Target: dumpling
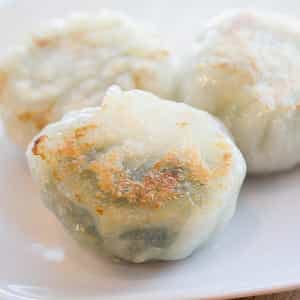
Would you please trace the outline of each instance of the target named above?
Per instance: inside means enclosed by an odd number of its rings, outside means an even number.
[[[206,110],[220,118],[232,133],[238,146],[244,155],[249,173],[266,173],[288,169],[296,165],[300,162],[300,60],[300,22],[288,17],[240,10],[226,13],[212,20],[203,30],[198,39],[195,53],[183,63],[180,94],[186,103],[198,108]]]
[[[62,20],[54,21],[31,37],[25,46],[18,49],[3,61],[0,65],[0,101],[3,120],[9,136],[17,143],[23,146],[27,146],[31,139],[47,124],[60,119],[64,113],[81,108],[95,106],[100,104],[105,90],[112,84],[116,84],[127,90],[136,88],[149,91],[166,98],[172,98],[173,90],[173,57],[156,34],[147,31],[124,16],[117,13],[105,11],[97,15],[74,15]]]
[[[27,156],[32,174],[40,186],[43,198],[47,206],[77,239],[82,242],[117,257],[136,263],[152,260],[174,260],[184,258],[192,253],[195,248],[201,245],[231,218],[235,210],[236,202],[246,169],[244,159],[221,123],[205,112],[194,109],[187,105],[161,99],[150,93],[137,90],[122,91],[117,87],[112,87],[107,93],[101,107],[89,108],[66,114],[63,119],[44,128],[28,147]]]

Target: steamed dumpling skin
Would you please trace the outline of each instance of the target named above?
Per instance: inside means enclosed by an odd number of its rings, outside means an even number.
[[[25,44],[14,51],[0,64],[0,107],[4,124],[10,138],[19,145],[26,147],[33,137],[47,124],[58,120],[67,112],[78,109],[100,105],[105,91],[111,84],[116,84],[127,90],[132,89],[140,89],[149,91],[166,98],[172,98],[173,92],[173,57],[157,34],[148,31],[127,17],[117,13],[108,11],[104,11],[94,15],[84,14],[73,15],[61,20],[52,21],[34,34],[30,38]]]
[[[247,162],[248,172],[253,173],[268,173],[292,168],[300,162],[300,60],[300,22],[286,16],[259,13],[252,11],[238,11],[226,12],[210,21],[203,29],[197,41],[195,52],[184,62],[182,70],[181,90],[180,94],[184,102],[201,109],[206,110],[220,118],[232,133]]]
[[[135,263],[153,260],[173,260],[185,258],[227,223],[234,213],[238,194],[246,172],[246,166],[243,158],[222,124],[206,112],[200,111],[184,104],[160,99],[150,93],[137,90],[123,91],[113,86],[107,93],[101,107],[84,109],[67,114],[61,121],[47,126],[30,144],[27,151],[27,157],[32,174],[40,187],[44,201],[75,238],[86,244],[97,247],[99,253],[106,253]]]

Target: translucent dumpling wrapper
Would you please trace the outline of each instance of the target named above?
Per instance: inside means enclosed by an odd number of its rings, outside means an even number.
[[[180,94],[184,102],[214,114],[222,120],[231,132],[238,146],[244,155],[247,162],[248,172],[253,173],[265,173],[283,170],[291,168],[300,162],[300,69],[300,22],[290,17],[238,10],[226,13],[215,18],[204,27],[199,37],[193,54],[183,62]]]
[[[4,58],[0,64],[0,106],[3,120],[9,136],[18,144],[26,147],[33,137],[47,124],[60,119],[64,113],[81,108],[100,105],[105,91],[111,84],[116,84],[127,90],[132,89],[140,89],[149,91],[166,98],[172,98],[173,90],[173,58],[169,51],[156,33],[149,31],[125,16],[114,12],[104,11],[98,14],[90,15],[83,14],[73,15],[63,20],[52,21],[30,37],[26,43]]]
[[[101,107],[85,109],[66,114],[63,119],[44,128],[28,147],[27,156],[31,172],[41,188],[43,200],[76,239],[95,248],[101,253],[105,253],[133,262],[144,262],[150,260],[173,260],[185,258],[227,223],[234,213],[240,188],[245,176],[246,166],[243,158],[222,124],[206,112],[200,111],[184,104],[160,99],[150,93],[137,90],[123,91],[113,86],[107,93]]]

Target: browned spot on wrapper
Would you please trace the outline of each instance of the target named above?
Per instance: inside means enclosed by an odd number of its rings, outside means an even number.
[[[32,147],[32,153],[37,156],[40,156],[44,161],[46,158],[46,156],[45,156],[43,144],[48,138],[46,135],[43,135],[39,137],[34,141],[33,149]]]
[[[228,174],[230,167],[232,164],[232,153],[228,152],[223,154],[223,158],[220,164],[217,168],[213,170],[212,174],[212,178],[221,177],[225,176]]]
[[[58,181],[62,180],[63,178],[55,168],[52,172],[53,177]]]
[[[98,206],[97,205],[96,209],[95,209],[97,214],[102,215],[104,214],[104,209],[102,207]]]
[[[86,125],[82,127],[76,129],[75,132],[75,137],[78,138],[85,136],[87,134],[88,130],[97,128],[97,126],[93,124],[89,124],[87,125]]]
[[[134,180],[122,167],[122,156],[116,153],[110,153],[100,161],[94,161],[90,163],[89,169],[96,174],[98,179],[99,197],[108,197],[112,200],[124,200],[130,203],[155,208],[160,208],[167,202],[173,199],[179,199],[181,195],[180,188],[182,183],[187,180],[196,183],[207,184],[209,180],[220,176],[224,176],[228,173],[231,162],[231,153],[227,152],[222,156],[222,160],[215,169],[210,170],[204,163],[196,150],[192,149],[187,149],[181,153],[173,152],[167,153],[162,159],[158,161],[146,172],[141,180]]]
[[[147,172],[141,181],[132,179],[126,172],[126,171],[118,166],[119,155],[103,161],[93,161],[90,165],[90,170],[96,173],[98,178],[98,187],[100,191],[109,196],[110,199],[115,200],[119,200],[123,199],[128,201],[129,203],[134,204],[146,205],[152,207],[160,207],[163,203],[176,197],[178,194],[175,190],[179,182],[179,170],[157,169],[154,167]]]
[[[54,41],[53,39],[40,37],[35,37],[33,40],[33,42],[36,46],[40,48],[44,48],[49,47],[53,45]]]
[[[230,170],[232,163],[231,145],[222,140],[218,141],[216,145],[221,151],[220,161],[215,163],[216,167],[210,168],[201,157],[199,149],[195,148],[188,148],[181,150],[176,150],[168,152],[142,173],[144,174],[138,179],[134,177],[131,170],[126,168],[126,158],[124,153],[117,150],[113,150],[103,153],[91,161],[86,156],[91,150],[95,149],[95,144],[91,143],[83,143],[81,137],[85,136],[88,129],[96,128],[91,124],[76,129],[55,149],[47,149],[47,144],[43,143],[48,136],[42,136],[37,139],[32,150],[33,154],[38,155],[43,159],[47,161],[53,172],[53,176],[59,180],[63,180],[66,177],[86,171],[94,173],[92,177],[96,179],[94,198],[100,204],[102,200],[119,201],[125,201],[132,205],[157,209],[163,207],[167,202],[181,199],[186,194],[185,183],[188,182],[198,185],[207,185],[210,181],[218,177],[226,176]],[[94,207],[99,215],[103,214],[103,209],[97,205]],[[85,197],[81,194],[81,199],[79,193],[75,199],[84,201]]]

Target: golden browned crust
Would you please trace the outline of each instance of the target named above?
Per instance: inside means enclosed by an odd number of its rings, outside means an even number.
[[[141,181],[133,180],[123,168],[119,167],[120,156],[115,153],[110,153],[104,161],[94,161],[90,163],[89,169],[97,175],[99,192],[101,193],[103,198],[109,195],[111,200],[125,200],[132,204],[138,204],[144,206],[148,206],[157,208],[161,207],[163,203],[179,196],[179,194],[176,190],[177,185],[185,178],[179,176],[180,171],[176,169],[176,165],[172,170],[164,169],[158,166],[163,162],[163,160],[154,165],[151,169],[146,172]]]
[[[61,181],[63,178],[60,173],[56,170],[58,169],[53,169],[52,174],[54,178],[58,181]],[[44,158],[45,160],[45,157]]]
[[[96,159],[89,162],[84,156],[95,147],[95,144],[82,142],[81,138],[85,136],[89,130],[96,128],[95,124],[90,124],[79,128],[75,129],[73,135],[66,139],[62,145],[53,150],[47,149],[45,143],[47,136],[41,136],[35,142],[32,151],[34,155],[38,155],[49,164],[55,180],[60,181],[66,177],[86,170],[94,173],[97,179],[97,184],[95,194],[95,199],[102,200],[109,199],[111,200],[126,201],[131,204],[152,208],[159,208],[165,205],[169,201],[182,198],[185,192],[183,187],[183,183],[188,181],[194,184],[207,185],[210,180],[227,175],[232,164],[232,155],[229,144],[223,141],[218,142],[217,146],[221,148],[223,152],[221,159],[216,168],[210,169],[201,158],[198,151],[192,148],[188,148],[182,151],[171,151],[167,153],[150,168],[146,171],[140,180],[134,179],[131,174],[130,170],[126,170],[123,165],[124,161],[124,154],[117,151],[112,151],[104,154],[100,159]],[[84,195],[79,191],[76,192],[75,199],[80,202],[84,201]],[[103,209],[95,208],[98,215],[103,214]],[[61,165],[61,159],[65,159]]]
[[[203,161],[197,152],[193,150],[188,149],[184,151],[185,163],[184,167],[191,171],[189,171],[189,174],[188,179],[194,182],[198,182],[203,184],[207,184],[209,180],[211,175],[210,173],[211,173],[210,169],[206,166],[205,166]]]
[[[79,148],[78,146],[77,148],[77,143],[75,139],[70,139],[66,141],[62,146],[58,147],[57,152],[57,154],[61,157],[75,158],[75,159],[80,156],[81,152]]]
[[[89,169],[97,175],[99,192],[104,198],[108,196],[112,200],[125,200],[132,204],[136,204],[156,208],[160,208],[167,202],[173,199],[178,199],[182,196],[181,185],[184,181],[190,181],[194,183],[208,184],[209,180],[227,175],[232,162],[232,154],[229,152],[225,152],[220,163],[217,168],[210,170],[203,162],[196,151],[192,149],[186,149],[183,153],[173,152],[167,153],[162,159],[157,162],[148,170],[140,181],[132,179],[124,169],[120,166],[121,156],[115,153],[111,153],[102,161],[94,161],[89,164]]]
[[[102,215],[104,214],[104,209],[102,207],[98,206],[96,206],[95,210],[97,214],[101,216]]]
[[[98,127],[94,124],[88,124],[88,125],[78,128],[75,131],[75,137],[78,138],[82,137],[86,135],[88,130],[97,128]]]
[[[40,156],[44,161],[46,158],[44,146],[44,141],[45,141],[49,138],[45,135],[41,135],[43,136],[39,136],[34,142],[33,148],[32,149],[32,153],[37,156]]]
[[[52,171],[52,175],[55,180],[60,181],[75,172],[79,171],[81,166],[84,162],[84,155],[88,152],[94,147],[94,143],[81,142],[80,144],[78,141],[87,134],[88,130],[95,129],[97,125],[91,124],[76,129],[72,135],[64,141],[62,145],[58,146],[57,149],[48,149],[45,144],[47,137],[43,136],[39,137],[34,143],[32,150],[32,154],[40,156],[41,159],[46,161],[49,165]],[[59,161],[66,158],[71,159],[65,167],[61,168]]]
[[[39,137],[35,142],[32,150],[33,154],[41,156],[41,158],[46,159],[53,161],[51,158],[56,157],[54,156],[65,158],[72,158],[82,160],[82,155],[91,150],[94,145],[93,143],[89,143],[85,142],[80,143],[79,144],[77,140],[85,136],[89,130],[97,128],[97,126],[93,124],[90,124],[83,126],[74,130],[74,134],[65,140],[64,143],[55,150],[50,151],[50,150],[45,148],[43,142],[45,141],[44,136]]]
[[[232,153],[230,152],[225,152],[223,155],[221,164],[220,164],[218,168],[214,169],[211,175],[211,178],[223,177],[227,175],[232,164]]]

